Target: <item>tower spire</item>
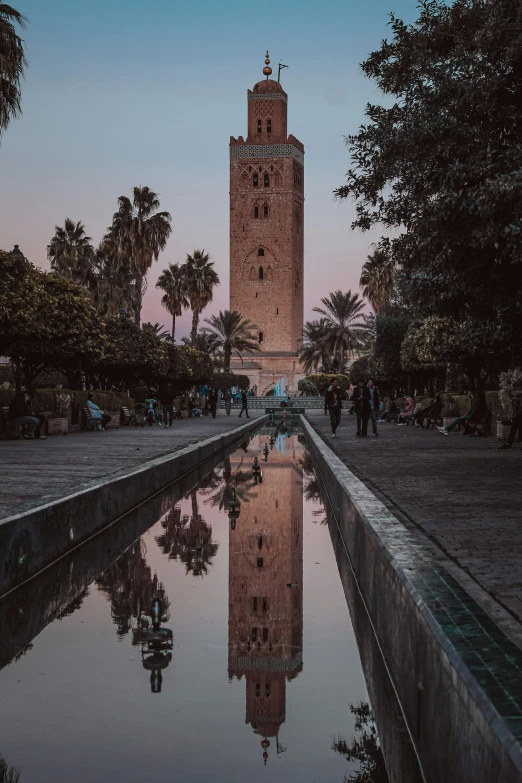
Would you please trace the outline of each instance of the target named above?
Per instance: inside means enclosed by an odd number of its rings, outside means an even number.
[[[272,69],[270,66],[270,62],[269,53],[267,49],[266,53],[265,62],[265,66],[263,69],[263,74],[266,75],[267,80],[272,73]]]

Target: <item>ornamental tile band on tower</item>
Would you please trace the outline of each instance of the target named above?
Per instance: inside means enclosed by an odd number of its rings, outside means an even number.
[[[260,353],[245,356],[243,365],[238,358],[232,362],[232,369],[249,376],[251,385],[257,384],[259,395],[265,395],[284,376],[289,393],[296,393],[298,380],[304,376],[298,357],[303,325],[304,187],[304,146],[296,137],[287,134],[287,112],[288,96],[279,82],[271,79],[268,52],[264,70],[265,78],[248,91],[248,136],[230,139],[230,310],[236,310],[255,324]]]

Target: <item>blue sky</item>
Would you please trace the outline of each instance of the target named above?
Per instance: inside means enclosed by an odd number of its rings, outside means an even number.
[[[246,91],[262,78],[264,52],[268,47],[274,67],[280,59],[290,66],[281,79],[289,97],[289,130],[305,144],[305,318],[312,317],[311,308],[332,289],[357,289],[359,272],[374,237],[350,231],[354,205],[334,202],[331,191],[342,182],[350,161],[342,136],[355,132],[364,119],[364,105],[381,97],[360,71],[360,63],[388,34],[387,23],[391,9],[408,22],[417,16],[416,0],[313,1],[266,3],[154,0],[142,4],[132,0],[92,0],[86,4],[76,0],[11,0],[31,21],[24,36],[30,64],[23,93],[24,117],[12,123],[0,148],[0,247],[9,249],[16,241],[35,264],[46,267],[46,247],[57,223],[62,224],[67,216],[85,223],[89,235],[97,242],[111,221],[119,195],[130,194],[133,185],[146,185],[160,194],[162,207],[173,214],[173,231],[166,250],[150,274],[143,319],[169,323],[153,284],[167,262],[183,260],[195,247],[205,247],[215,262],[223,283],[207,313],[228,307],[228,137],[246,135]],[[189,316],[185,316],[180,331],[188,332]]]

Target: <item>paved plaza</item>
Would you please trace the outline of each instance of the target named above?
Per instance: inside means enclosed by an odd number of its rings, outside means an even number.
[[[522,645],[522,528],[520,512],[520,496],[522,485],[522,444],[516,443],[511,451],[498,451],[498,440],[491,438],[463,438],[459,432],[444,438],[437,432],[390,424],[379,425],[379,438],[370,434],[365,438],[356,437],[355,417],[344,411],[336,439],[332,439],[328,418],[319,412],[308,412],[307,418],[343,461],[401,520],[412,531],[428,543],[434,557],[443,560],[448,568],[515,641]]]
[[[240,420],[237,413],[229,417],[221,410],[215,420],[210,417],[176,420],[171,430],[156,426],[141,428],[131,426],[100,432],[83,432],[62,436],[51,436],[45,441],[24,440],[18,441],[0,441],[0,518],[12,513],[18,505],[50,495],[65,493],[80,484],[127,468],[131,469],[142,463],[168,454],[195,443],[239,426],[246,421],[244,415]],[[261,416],[264,411],[253,411],[251,417]]]

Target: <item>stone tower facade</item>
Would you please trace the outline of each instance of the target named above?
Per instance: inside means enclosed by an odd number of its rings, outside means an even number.
[[[303,328],[304,178],[304,146],[296,137],[287,134],[287,111],[288,97],[280,83],[269,78],[271,71],[267,55],[264,79],[247,92],[248,116],[248,136],[230,139],[230,309],[238,311],[256,325],[256,336],[261,352],[244,357],[244,364],[235,359],[231,369],[249,375],[251,386],[257,384],[259,396],[268,393],[281,377],[285,378],[287,391],[296,392],[298,380],[304,376],[297,354]]]
[[[270,453],[268,462],[262,462],[263,481],[242,505],[236,528],[229,533],[229,639],[228,678],[246,679],[246,721],[259,736],[266,740],[277,736],[286,718],[286,683],[298,676],[302,668],[303,618],[303,473],[300,464],[304,449],[295,435],[281,440]],[[230,458],[232,476],[245,470],[242,457],[237,453]],[[266,437],[259,435],[253,437],[252,453],[260,453]]]

